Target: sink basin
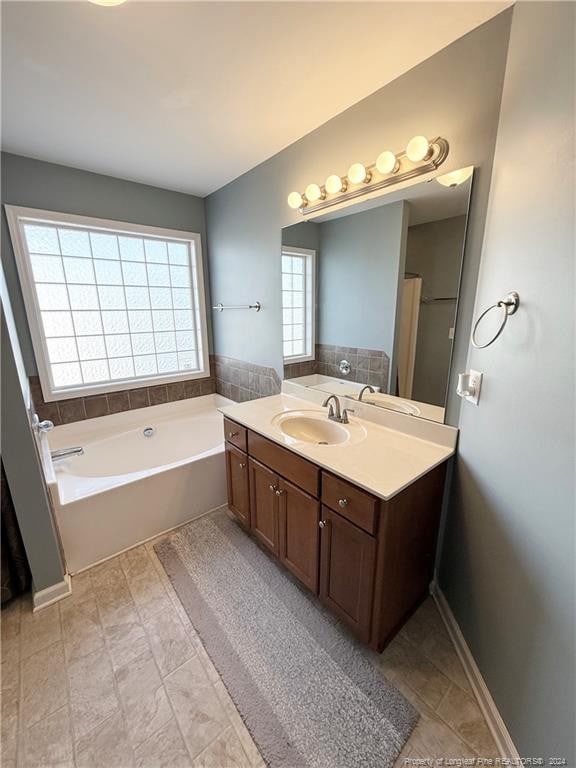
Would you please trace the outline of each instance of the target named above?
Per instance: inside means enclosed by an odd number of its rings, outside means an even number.
[[[356,423],[340,424],[329,420],[324,412],[310,411],[286,411],[274,417],[273,422],[282,434],[291,442],[302,442],[317,445],[339,445],[351,440],[355,442],[367,435],[363,427]]]
[[[366,393],[362,400],[365,402],[382,407],[397,412],[412,415],[419,416],[421,413],[418,407],[407,401],[397,397],[393,397],[377,392],[375,393]]]

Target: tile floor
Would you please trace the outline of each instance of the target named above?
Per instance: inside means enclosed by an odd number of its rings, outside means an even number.
[[[225,688],[179,602],[150,544],[137,548],[74,578],[72,596],[33,615],[28,598],[11,603],[2,613],[2,768],[130,768],[263,768],[264,763]],[[496,756],[496,748],[433,603],[429,598],[381,656],[374,655],[374,664],[401,689],[422,715],[397,764],[403,765],[419,758]]]

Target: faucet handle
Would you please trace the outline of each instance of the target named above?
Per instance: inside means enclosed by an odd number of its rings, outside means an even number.
[[[345,408],[342,413],[342,422],[344,423],[348,423],[348,414],[353,413],[355,413],[355,409],[349,408]]]
[[[49,420],[38,421],[36,425],[36,429],[39,434],[44,433],[51,432],[54,428],[54,423]]]

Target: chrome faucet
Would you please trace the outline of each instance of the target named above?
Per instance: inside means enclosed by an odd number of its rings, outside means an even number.
[[[361,390],[358,396],[358,402],[362,402],[362,398],[365,391],[367,390],[371,393],[375,393],[375,389],[370,385],[365,385]]]
[[[349,423],[348,413],[354,413],[353,409],[345,409],[341,411],[340,401],[336,395],[332,394],[324,401],[322,405],[329,408],[328,415],[329,419],[339,423]],[[334,401],[334,405],[332,405],[332,400]]]
[[[55,450],[51,452],[51,459],[55,461],[73,456],[79,456],[84,454],[84,448],[77,446],[79,447],[74,447]]]

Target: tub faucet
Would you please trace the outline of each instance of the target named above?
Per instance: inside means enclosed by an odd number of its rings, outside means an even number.
[[[329,407],[328,416],[329,419],[339,423],[349,423],[348,414],[350,412],[354,413],[353,409],[345,409],[341,411],[340,401],[336,395],[332,394],[322,403],[323,407]],[[334,400],[334,405],[330,402]]]
[[[362,400],[363,395],[367,389],[370,393],[374,393],[375,389],[370,385],[365,385],[360,391],[359,395],[358,396],[358,402],[361,402]]]
[[[73,456],[79,456],[84,454],[84,449],[78,446],[51,451],[51,459],[55,461]]]

